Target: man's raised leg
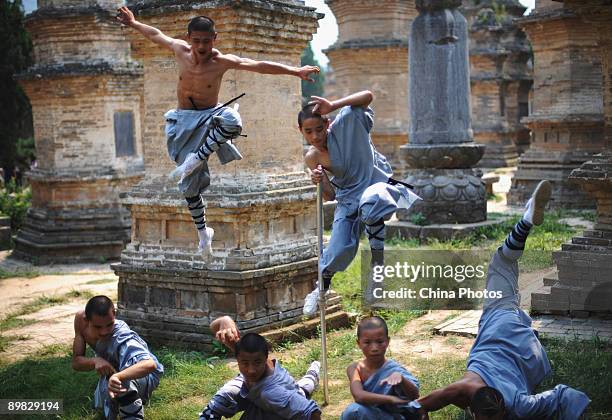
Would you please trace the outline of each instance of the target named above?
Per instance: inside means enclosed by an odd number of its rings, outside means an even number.
[[[505,305],[517,306],[521,303],[518,287],[518,260],[523,252],[528,235],[533,225],[540,225],[543,221],[544,210],[551,196],[551,183],[545,180],[539,183],[525,207],[525,212],[519,222],[515,225],[510,233],[494,255],[489,265],[486,289],[490,292],[501,292],[501,298],[485,298],[484,310],[493,305]]]
[[[198,250],[206,257],[210,255],[212,250],[211,246],[214,233],[214,230],[206,225],[203,200],[199,194],[196,196],[190,197],[186,197],[186,199],[190,213],[198,231],[199,243]]]

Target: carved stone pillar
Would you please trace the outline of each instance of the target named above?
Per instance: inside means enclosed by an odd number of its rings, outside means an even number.
[[[481,171],[472,167],[482,158],[485,146],[474,143],[471,125],[467,21],[457,9],[462,1],[422,0],[416,2],[419,14],[413,23],[410,38],[410,144],[401,147],[404,157],[410,169],[406,181],[415,186],[416,192],[425,200],[416,204],[408,211],[398,212],[398,219],[409,221],[412,214],[421,213],[429,224],[480,222],[486,220],[486,208],[485,191]]]

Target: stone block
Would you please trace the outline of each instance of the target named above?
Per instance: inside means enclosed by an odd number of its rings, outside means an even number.
[[[180,290],[180,307],[188,311],[193,311],[197,312],[208,313],[209,309],[208,305],[209,299],[207,292],[196,290]]]
[[[119,284],[119,289],[120,291],[119,296],[121,297],[121,301],[129,305],[137,307],[145,307],[146,301],[146,287],[133,285],[123,284]]]
[[[11,245],[11,237],[10,218],[6,217],[0,216],[0,250],[10,249]]]
[[[165,308],[174,309],[177,307],[177,300],[176,291],[172,289],[150,286],[149,295],[149,304],[153,306]]]

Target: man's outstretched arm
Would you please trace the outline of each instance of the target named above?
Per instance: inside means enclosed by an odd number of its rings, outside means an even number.
[[[270,61],[256,61],[251,59],[239,57],[231,54],[224,55],[229,61],[231,69],[251,71],[262,74],[283,75],[290,75],[295,76],[307,81],[314,82],[314,80],[309,76],[314,73],[319,73],[320,71],[319,67],[307,65],[306,66],[298,67],[290,66]]]
[[[364,90],[334,101],[330,101],[324,97],[312,96],[313,99],[308,104],[316,104],[312,112],[317,112],[322,115],[324,115],[346,106],[356,106],[367,107],[373,101],[374,97],[371,91],[367,90]]]
[[[132,12],[125,6],[118,9],[117,19],[124,25],[131,27],[141,33],[144,37],[157,44],[168,49],[173,50],[176,45],[183,42],[183,41],[172,38],[162,33],[159,29],[142,23],[137,21]]]
[[[439,410],[447,406],[452,404],[464,409],[469,405],[469,384],[459,381],[440,389],[436,390],[425,396],[418,399],[418,402],[421,406],[423,410],[427,412]]]

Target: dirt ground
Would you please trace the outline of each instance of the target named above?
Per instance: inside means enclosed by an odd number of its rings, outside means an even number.
[[[0,355],[3,360],[12,361],[32,355],[49,345],[64,345],[71,342],[73,336],[73,321],[75,312],[84,308],[86,302],[91,295],[106,294],[112,299],[116,299],[118,278],[110,268],[109,264],[90,264],[35,266],[11,258],[6,250],[0,253],[0,268],[5,272],[26,273],[28,277],[18,276],[0,280],[0,319],[4,319],[12,314],[23,312],[24,307],[48,299],[60,298],[65,302],[53,305],[41,303],[38,310],[17,317],[17,319],[27,321],[20,327],[0,330],[2,336],[11,340]]]

